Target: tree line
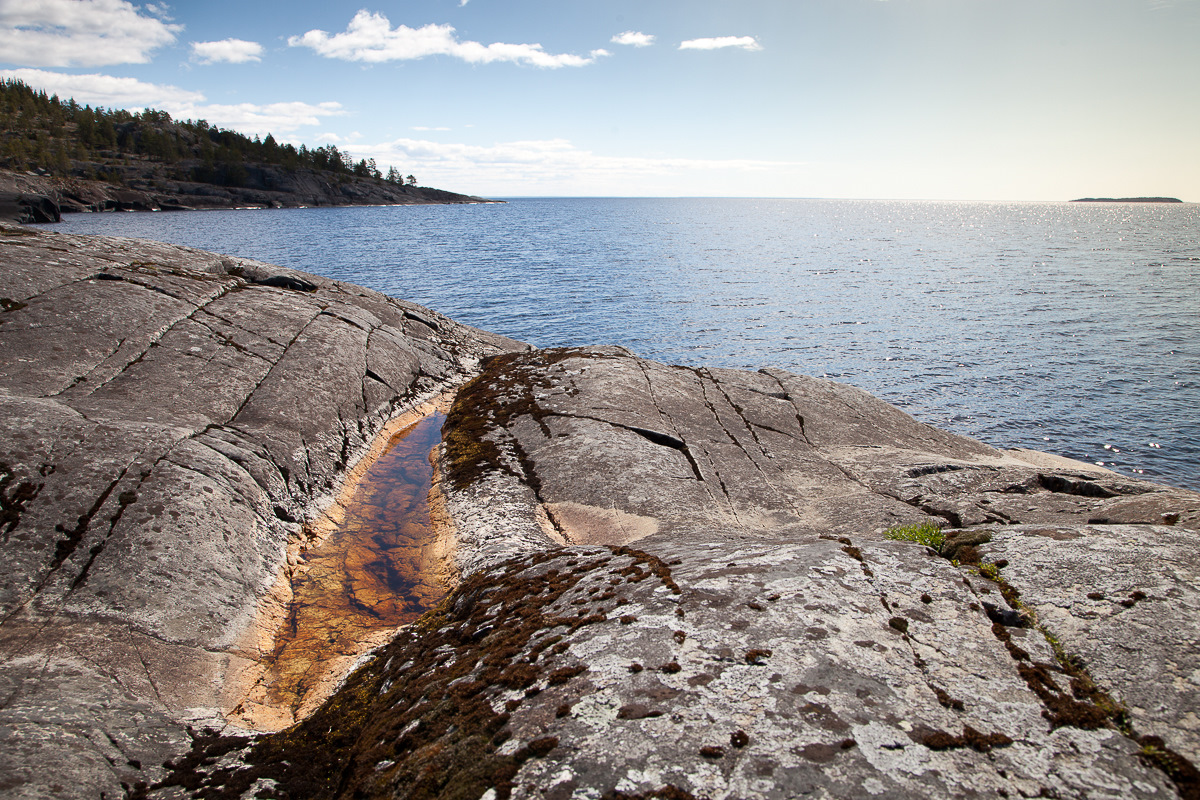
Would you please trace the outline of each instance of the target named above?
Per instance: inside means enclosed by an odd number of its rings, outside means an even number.
[[[373,158],[356,161],[332,144],[313,148],[278,142],[273,135],[251,137],[210,124],[205,120],[173,120],[167,112],[147,108],[141,113],[78,104],[73,98],[66,101],[30,87],[20,80],[0,80],[0,167],[15,171],[35,171],[60,177],[83,177],[122,183],[125,177],[119,167],[136,160],[165,164],[170,178],[233,186],[247,185],[250,165],[275,165],[287,171],[306,169],[342,176],[353,176],[412,186],[418,183],[413,175],[403,176],[393,165],[383,174]]]

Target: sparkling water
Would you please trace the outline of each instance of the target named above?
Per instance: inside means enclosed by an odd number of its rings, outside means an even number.
[[[514,199],[507,204],[73,215],[51,229],[153,238],[267,261],[363,285],[429,306],[465,323],[544,346],[619,343],[646,357],[672,363],[753,369],[771,366],[857,385],[928,422],[1003,447],[1025,446],[1200,490],[1200,204],[989,203],[748,199],[580,199]]]

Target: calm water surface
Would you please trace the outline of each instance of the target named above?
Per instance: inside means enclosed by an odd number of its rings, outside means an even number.
[[[328,696],[341,674],[330,677],[338,661],[362,655],[365,642],[379,642],[381,634],[389,635],[433,607],[446,591],[436,577],[435,534],[431,524],[427,498],[432,484],[431,450],[439,443],[444,414],[434,412],[393,435],[385,452],[369,467],[345,499],[344,514],[336,531],[326,541],[304,553],[305,568],[290,577],[293,596],[286,621],[277,632],[264,679],[266,704],[302,715]]]
[[[1200,489],[1200,205],[680,199],[522,199],[494,205],[75,215],[52,229],[154,238],[259,259],[353,282],[430,306],[463,322],[543,346],[616,343],[665,362],[754,369],[772,366],[858,385],[928,422],[1004,447],[1034,447],[1179,485]]]

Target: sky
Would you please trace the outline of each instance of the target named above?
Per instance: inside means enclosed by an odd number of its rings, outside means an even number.
[[[362,0],[356,3],[261,0],[135,3],[127,0],[0,0],[0,75],[91,105],[138,110],[148,107],[244,132],[312,146],[326,144],[415,176],[421,184],[482,196],[732,196],[979,200],[1061,200],[1087,196],[1173,196],[1200,202],[1200,0]]]

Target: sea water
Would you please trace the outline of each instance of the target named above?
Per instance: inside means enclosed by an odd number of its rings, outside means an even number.
[[[363,285],[426,305],[466,323],[543,346],[619,343],[648,358],[674,363],[750,369],[777,367],[857,385],[932,424],[1003,447],[1032,447],[1180,486],[1200,489],[1200,204],[991,203],[749,199],[580,199],[514,199],[505,204],[73,215],[52,230],[152,238],[267,261]]]

